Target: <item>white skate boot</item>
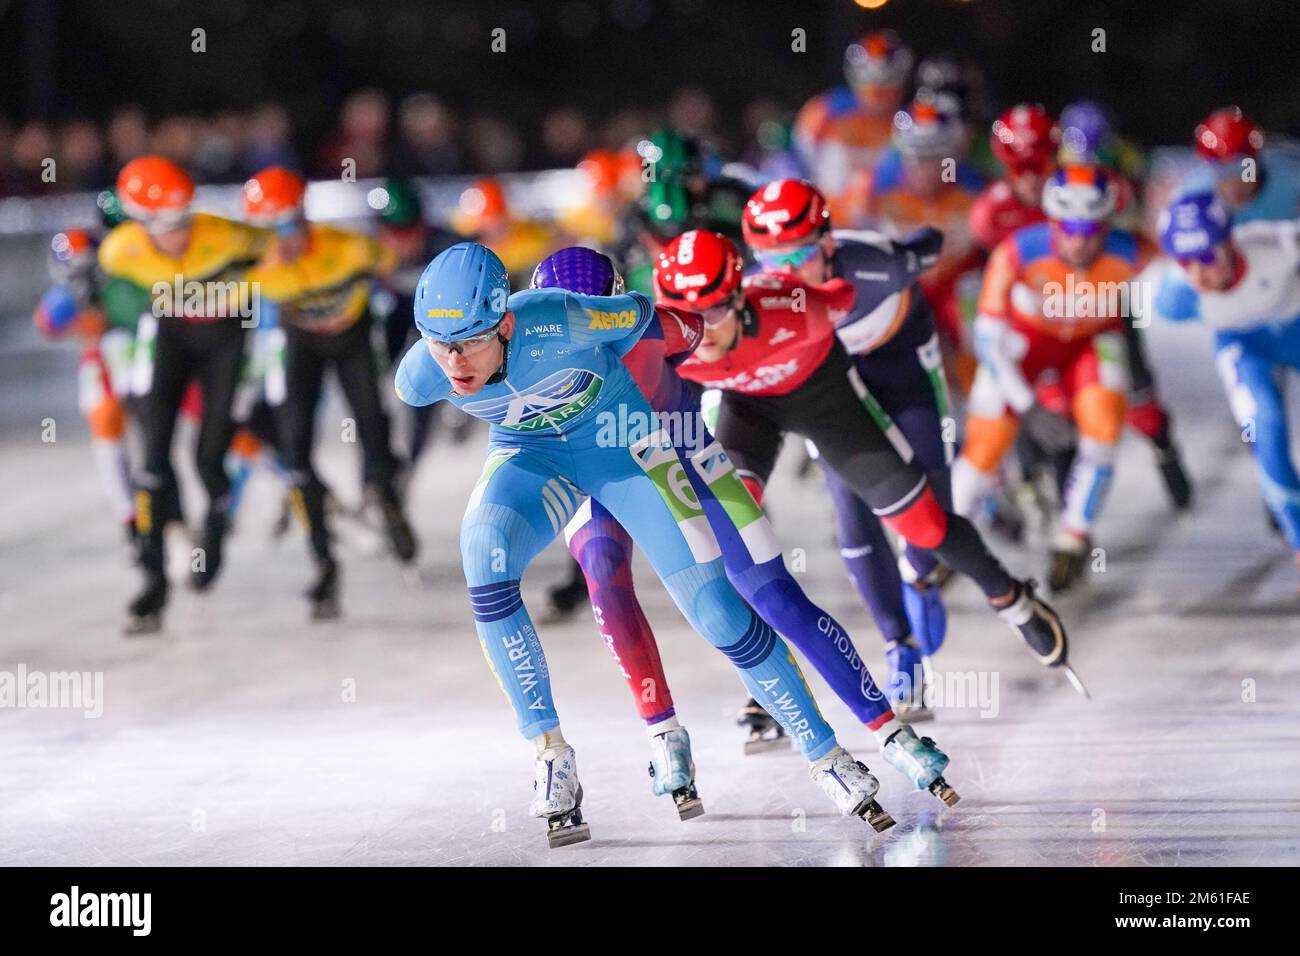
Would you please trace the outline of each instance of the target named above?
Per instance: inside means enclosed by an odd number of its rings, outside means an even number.
[[[671,794],[680,817],[683,821],[702,815],[705,811],[694,783],[695,771],[688,732],[683,728],[676,728],[650,738],[652,756],[648,769],[655,795]]]
[[[534,797],[530,805],[530,815],[546,819],[548,826],[547,836],[549,847],[554,848],[590,840],[589,826],[581,819],[582,788],[576,772],[576,756],[572,746],[562,745],[544,750],[538,754],[535,766]]]
[[[835,803],[843,815],[856,815],[863,818],[878,833],[895,825],[895,820],[873,799],[879,788],[878,780],[869,771],[866,765],[854,759],[843,747],[838,747],[824,757],[814,762],[809,769],[809,776]]]

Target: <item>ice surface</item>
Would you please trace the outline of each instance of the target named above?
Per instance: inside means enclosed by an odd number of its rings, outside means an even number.
[[[77,710],[0,708],[0,864],[633,864],[1064,865],[1300,864],[1300,581],[1283,546],[1266,528],[1247,452],[1228,416],[1203,329],[1156,328],[1152,347],[1198,487],[1196,515],[1179,521],[1169,511],[1146,445],[1126,436],[1111,507],[1098,532],[1106,571],[1091,575],[1086,595],[1064,602],[1076,666],[1095,696],[1089,705],[1035,663],[962,581],[950,591],[951,638],[937,662],[945,672],[997,676],[996,717],[974,708],[945,708],[925,728],[954,759],[947,777],[963,798],[953,810],[907,787],[815,674],[807,672],[828,719],[882,780],[881,802],[900,823],[884,835],[834,813],[794,752],[745,757],[733,715],[745,695],[726,661],[686,628],[644,563],[637,568],[643,600],[657,632],[680,715],[692,734],[705,817],[681,824],[668,799],[650,796],[647,747],[626,690],[585,612],[542,633],[567,738],[577,749],[593,842],[548,851],[541,823],[527,816],[532,755],[478,650],[459,569],[455,527],[481,460],[481,434],[465,449],[442,444],[422,462],[412,495],[427,583],[412,586],[387,559],[343,548],[344,621],[310,626],[300,594],[311,574],[300,533],[277,550],[267,542],[280,491],[272,475],[254,477],[219,587],[202,601],[180,588],[160,638],[121,638],[121,610],[137,582],[105,510],[75,402],[74,358],[6,325],[0,350],[0,672],[102,671],[103,717],[88,720]],[[770,492],[774,518],[786,549],[805,549],[804,586],[847,624],[878,677],[884,678],[881,641],[840,568],[818,479],[800,486],[787,459]],[[321,418],[321,457],[327,476],[346,496],[356,496],[355,447],[338,441],[340,410],[332,403]],[[524,582],[531,607],[564,572],[560,549],[549,550]],[[1016,570],[1041,572],[1041,560],[997,545]],[[56,419],[58,442],[41,443],[41,419]]]

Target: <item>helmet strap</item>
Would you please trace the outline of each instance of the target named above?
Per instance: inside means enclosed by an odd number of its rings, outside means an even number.
[[[505,379],[507,374],[508,354],[508,348],[509,340],[498,331],[497,338],[502,347],[502,360],[499,369],[484,383],[487,385],[497,384]]]

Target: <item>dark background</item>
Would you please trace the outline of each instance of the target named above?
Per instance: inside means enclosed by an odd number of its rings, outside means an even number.
[[[0,0],[0,53],[10,77],[0,88],[0,117],[14,124],[30,119],[103,118],[120,105],[136,103],[153,115],[181,111],[203,113],[273,98],[290,106],[297,138],[313,141],[329,129],[346,92],[373,85],[397,97],[414,90],[431,89],[457,110],[490,111],[526,129],[549,107],[572,104],[599,116],[622,107],[660,105],[683,84],[701,86],[716,97],[723,122],[756,95],[770,95],[793,108],[821,88],[840,82],[843,48],[869,27],[895,26],[920,55],[945,52],[981,65],[995,107],[1029,97],[1054,108],[1087,94],[1112,108],[1125,135],[1144,144],[1186,142],[1194,123],[1214,106],[1237,101],[1267,129],[1293,133],[1300,129],[1300,94],[1296,50],[1300,42],[1300,4],[1286,0],[1193,0],[1170,2],[1079,0],[891,0],[879,11],[862,10],[848,0],[800,0],[783,4],[734,0],[454,0],[365,3],[346,0]],[[489,52],[489,31],[497,25],[507,29],[507,54]],[[207,30],[207,53],[190,53],[190,31],[197,26]],[[1107,54],[1090,50],[1092,28],[1107,29]],[[790,52],[792,28],[807,30],[807,53]]]

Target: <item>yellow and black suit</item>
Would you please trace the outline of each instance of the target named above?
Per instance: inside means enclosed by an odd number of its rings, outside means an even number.
[[[201,589],[213,581],[221,562],[221,546],[226,526],[225,507],[229,484],[223,461],[233,433],[231,407],[242,364],[245,336],[255,310],[245,280],[249,267],[262,255],[269,234],[217,216],[194,214],[189,242],[182,256],[162,254],[139,222],[126,222],[111,230],[97,252],[105,280],[100,298],[112,324],[137,328],[130,388],[144,440],[143,463],[136,477],[136,505],[141,561],[147,576],[146,593],[132,603],[132,615],[159,613],[165,600],[163,524],[180,509],[170,452],[176,417],[190,383],[197,381],[202,388],[202,413],[195,465],[211,501],[200,540],[204,558],[192,565],[193,583]]]
[[[273,310],[285,335],[285,398],[277,410],[284,463],[294,483],[294,508],[307,526],[318,562],[333,565],[324,510],[324,489],[311,464],[315,415],[327,366],[333,367],[352,412],[354,426],[343,423],[326,433],[354,440],[344,432],[353,427],[363,449],[363,478],[369,492],[381,505],[396,554],[403,562],[414,558],[415,544],[399,508],[395,484],[397,462],[391,450],[388,419],[380,399],[377,361],[371,345],[370,293],[374,279],[387,273],[396,265],[392,252],[365,235],[310,223],[306,250],[294,260],[281,260],[274,250],[248,274],[255,284],[264,310]]]

